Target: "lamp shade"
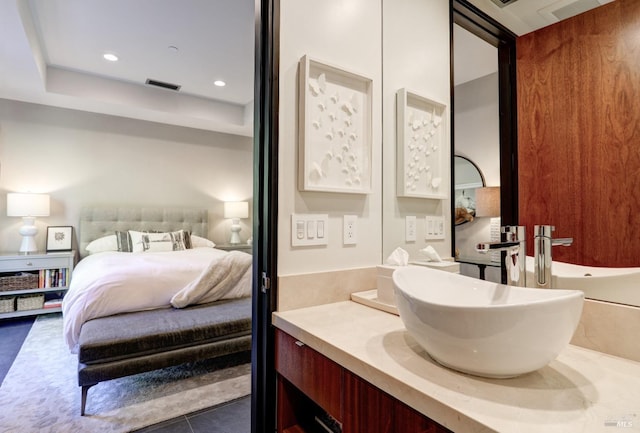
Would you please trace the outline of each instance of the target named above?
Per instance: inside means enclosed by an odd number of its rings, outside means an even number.
[[[48,194],[20,193],[7,193],[7,216],[22,217],[28,216],[32,217],[45,216],[50,216],[50,198]]]
[[[224,218],[248,218],[248,202],[244,201],[240,201],[236,202],[224,202]]]
[[[500,217],[500,186],[497,187],[484,187],[476,189],[475,193],[476,195],[476,217]]]

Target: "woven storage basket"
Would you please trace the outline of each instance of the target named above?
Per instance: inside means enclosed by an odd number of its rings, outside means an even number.
[[[44,294],[32,294],[34,295],[19,296],[17,299],[17,310],[19,311],[39,309],[42,309],[44,304]]]
[[[1,297],[0,300],[0,313],[4,313],[13,312],[15,311],[15,297]]]
[[[20,273],[22,274],[0,276],[0,292],[7,291],[38,288],[39,278],[38,274],[24,273]]]

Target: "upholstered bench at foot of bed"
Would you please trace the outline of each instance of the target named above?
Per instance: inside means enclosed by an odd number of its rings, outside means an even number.
[[[82,326],[79,343],[78,383],[82,388],[81,415],[84,415],[88,389],[99,382],[194,361],[218,358],[225,364],[247,361],[251,346],[251,298],[233,299],[179,309],[170,308],[121,314],[90,320]]]

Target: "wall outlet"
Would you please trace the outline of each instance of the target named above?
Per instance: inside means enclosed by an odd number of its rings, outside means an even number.
[[[357,215],[344,215],[343,230],[343,245],[355,245],[357,242]]]
[[[417,240],[417,227],[416,216],[405,216],[405,242],[413,242]]]
[[[328,214],[291,214],[291,246],[307,246],[328,245]]]
[[[425,219],[426,228],[425,233],[425,240],[443,239],[445,238],[444,227],[444,217],[440,216],[426,216]]]

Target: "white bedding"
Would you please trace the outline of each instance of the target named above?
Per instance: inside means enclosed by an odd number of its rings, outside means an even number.
[[[63,301],[64,337],[71,351],[76,354],[81,325],[89,320],[114,314],[166,307],[170,306],[172,298],[179,294],[183,304],[210,302],[210,299],[224,299],[251,296],[251,275],[250,256],[244,253],[235,252],[231,253],[211,248],[195,248],[181,251],[133,253],[105,252],[91,255],[81,260],[74,269],[69,289]],[[202,293],[202,285],[219,262],[231,270],[234,263],[242,264],[242,271],[236,269],[233,281],[218,278],[214,283],[222,281],[221,290],[216,296],[193,296],[194,286]],[[232,260],[236,258],[246,259],[237,255],[249,256],[249,267],[245,266],[246,260]]]

